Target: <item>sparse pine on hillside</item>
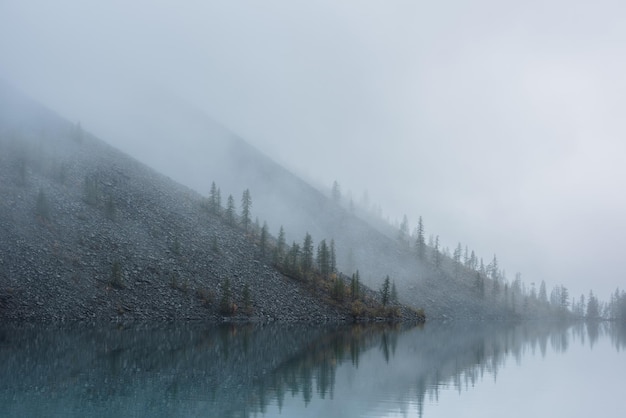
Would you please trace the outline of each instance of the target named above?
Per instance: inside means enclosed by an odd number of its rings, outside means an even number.
[[[242,207],[241,216],[241,222],[244,229],[247,233],[251,220],[251,211],[252,201],[249,189],[245,189],[242,195],[241,202]]]

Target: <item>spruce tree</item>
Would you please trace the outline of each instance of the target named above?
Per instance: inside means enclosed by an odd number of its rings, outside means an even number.
[[[278,265],[282,262],[285,256],[286,246],[286,241],[284,229],[282,225],[281,225],[278,236],[277,240],[277,244],[275,248],[274,255],[274,263]]]
[[[313,241],[311,235],[307,232],[304,239],[302,249],[302,269],[305,274],[310,272],[313,267]]]
[[[227,223],[231,225],[234,225],[235,221],[235,206],[234,199],[232,195],[229,195],[227,201],[227,205],[225,213]]]
[[[231,292],[230,286],[230,282],[229,278],[225,278],[221,285],[221,289],[222,295],[220,300],[219,309],[221,314],[227,315],[232,313]]]
[[[242,207],[241,218],[241,222],[247,232],[250,222],[250,217],[251,213],[250,210],[252,205],[252,201],[249,189],[247,189],[242,193],[241,203]]]
[[[334,239],[331,239],[330,248],[330,273],[333,274],[337,272],[337,263],[336,258],[335,243]]]
[[[330,254],[325,240],[322,240],[318,246],[317,254],[317,258],[318,268],[320,273],[323,278],[328,278],[330,273]]]
[[[390,299],[390,280],[389,276],[386,276],[380,291],[381,295],[382,304],[385,308],[388,304]]]
[[[422,218],[420,215],[418,222],[416,242],[417,254],[419,258],[423,260],[425,255],[425,246],[426,248],[424,233],[424,228]]]
[[[260,239],[259,244],[261,257],[264,258],[266,254],[267,243],[268,239],[268,227],[266,222],[264,222],[263,226],[261,229]]]
[[[211,185],[211,187],[209,197],[209,205],[208,203],[209,210],[213,213],[217,213],[218,211],[219,206],[218,199],[219,201],[218,194],[218,190],[215,182],[213,181]]]

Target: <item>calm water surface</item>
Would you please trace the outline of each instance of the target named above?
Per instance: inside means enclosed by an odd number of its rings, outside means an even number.
[[[532,322],[517,324],[494,322],[430,323],[422,327],[371,325],[349,326],[318,326],[297,324],[211,325],[196,323],[43,326],[27,325],[0,325],[0,417],[107,417],[112,416],[135,417],[448,417],[625,417],[626,327],[607,323],[571,324]]]

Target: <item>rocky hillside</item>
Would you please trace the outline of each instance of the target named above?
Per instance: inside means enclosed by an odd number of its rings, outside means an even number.
[[[395,283],[402,302],[417,308],[424,308],[430,317],[481,318],[502,318],[522,315],[521,295],[517,295],[517,308],[511,308],[511,295],[505,295],[503,283],[498,293],[491,292],[491,280],[483,273],[484,293],[476,290],[476,271],[453,265],[451,257],[443,257],[440,265],[435,267],[433,247],[426,248],[424,258],[418,258],[413,244],[397,240],[397,230],[358,211],[351,211],[345,200],[337,203],[324,192],[317,189],[236,135],[212,121],[200,112],[185,106],[173,106],[168,102],[161,107],[157,103],[150,108],[156,114],[132,116],[143,122],[137,125],[151,126],[151,130],[139,133],[160,138],[160,143],[167,143],[168,138],[181,137],[182,148],[168,146],[173,159],[186,158],[186,177],[180,179],[187,185],[208,194],[213,180],[221,187],[223,203],[230,193],[238,200],[243,189],[249,189],[254,199],[254,211],[260,222],[267,221],[270,232],[277,236],[280,226],[284,227],[288,244],[294,241],[301,244],[307,232],[311,234],[315,247],[323,240],[336,242],[338,269],[349,275],[359,270],[363,282],[374,289],[379,289],[388,274]],[[158,166],[160,160],[150,152],[141,153]],[[359,163],[346,158],[346,165]],[[172,169],[171,174],[176,175],[181,171]],[[162,170],[169,170],[165,163]]]
[[[258,244],[238,227],[207,211],[199,194],[154,171],[38,105],[31,102],[5,86],[0,86],[0,318],[37,320],[138,318],[155,319],[216,319],[222,317],[225,299],[231,315],[241,318],[300,320],[335,320],[349,318],[348,308],[329,302],[298,282],[283,275],[259,254]]]

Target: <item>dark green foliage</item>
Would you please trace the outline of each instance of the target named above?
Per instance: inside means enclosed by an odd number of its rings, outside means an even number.
[[[418,222],[416,243],[417,253],[417,254],[419,258],[423,260],[425,256],[425,249],[426,247],[424,233],[424,228],[422,218],[420,215]]]
[[[474,285],[474,289],[476,292],[481,298],[484,297],[485,293],[484,279],[480,272],[476,272],[475,280]]]
[[[227,205],[225,213],[226,222],[230,225],[234,225],[235,223],[235,206],[234,199],[232,195],[229,195],[227,201]]]
[[[228,277],[222,282],[221,289],[221,297],[219,305],[219,312],[224,315],[229,315],[234,314],[235,308],[232,302],[232,298],[230,286],[230,281]]]
[[[305,274],[311,272],[313,265],[313,241],[311,235],[307,232],[303,241],[302,252],[302,261],[301,265],[302,269]]]
[[[46,196],[42,189],[40,189],[37,196],[36,205],[36,212],[37,216],[44,220],[50,220],[50,207]]]
[[[208,207],[209,211],[216,214],[220,212],[221,210],[221,205],[218,188],[217,187],[214,181],[213,181],[211,185],[210,193],[208,201]]]
[[[586,317],[589,319],[598,319],[600,316],[600,308],[598,300],[594,295],[592,291],[590,291],[587,304]]]
[[[288,269],[289,273],[295,277],[300,278],[301,272],[299,260],[300,254],[300,246],[295,242],[293,242],[290,250],[286,257],[285,265]]]
[[[359,299],[360,295],[360,277],[358,269],[355,274],[352,275],[351,284],[351,297],[353,301],[355,301]]]
[[[268,227],[266,222],[264,222],[262,229],[261,227],[261,232],[259,242],[260,257],[265,258],[267,250],[268,240]]]
[[[330,248],[330,273],[336,273],[337,271],[337,263],[336,258],[335,243],[334,239],[331,239]]]
[[[284,259],[285,255],[286,245],[286,241],[284,229],[281,224],[278,237],[274,255],[274,263],[278,265]]]
[[[381,302],[384,308],[387,306],[390,300],[390,280],[389,276],[386,276],[380,291],[381,295]]]
[[[343,302],[345,293],[345,286],[342,279],[338,277],[336,277],[333,281],[332,289],[331,294],[332,298],[336,300],[336,301]]]
[[[326,240],[322,240],[318,246],[317,255],[317,262],[319,271],[321,276],[325,279],[330,276],[331,266],[331,261],[330,252],[326,243]]]
[[[113,262],[111,270],[110,283],[111,286],[118,289],[122,289],[125,287],[123,281],[123,279],[120,262],[116,260],[116,261]]]
[[[433,263],[438,270],[441,266],[441,255],[439,247],[439,237],[437,234],[435,241],[433,251]]]
[[[251,216],[250,209],[251,211],[252,202],[250,192],[248,188],[242,193],[241,203],[242,207],[241,218],[241,222],[245,230],[247,231],[251,221],[250,214]]]

